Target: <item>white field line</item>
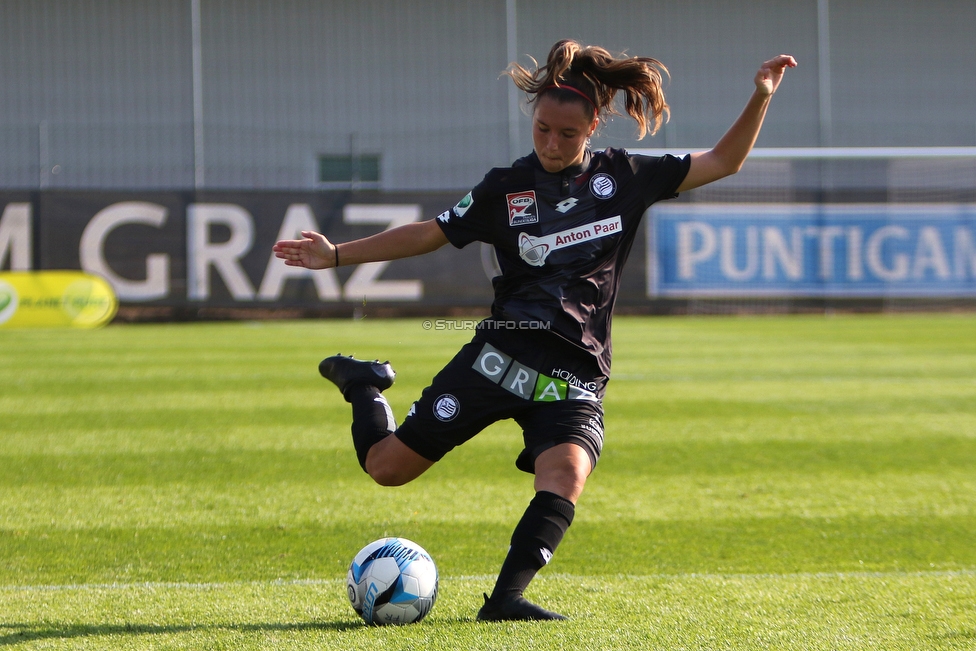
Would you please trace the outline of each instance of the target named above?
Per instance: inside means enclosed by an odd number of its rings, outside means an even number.
[[[0,592],[112,591],[147,590],[192,590],[203,591],[247,587],[318,586],[341,584],[346,578],[306,579],[226,582],[151,582],[49,585],[0,585]],[[640,580],[644,579],[661,580],[756,580],[823,579],[939,578],[954,577],[976,578],[976,569],[900,572],[848,572],[725,574],[703,573],[667,574],[627,574],[607,575],[607,579]],[[563,581],[585,581],[597,578],[591,575],[557,574],[538,578],[542,583],[548,580]],[[497,575],[440,576],[440,581],[493,581]]]
[[[346,579],[309,579],[221,582],[151,582],[87,584],[41,585],[12,585],[0,586],[0,592],[15,592],[19,591],[32,592],[83,591],[117,591],[140,590],[196,590],[201,591],[248,587],[307,586],[338,584]]]

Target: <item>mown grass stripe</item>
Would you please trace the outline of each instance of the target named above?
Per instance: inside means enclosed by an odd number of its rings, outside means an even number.
[[[62,530],[48,527],[17,531],[0,530],[0,543],[5,559],[0,572],[0,584],[38,584],[166,581],[210,582],[337,577],[344,575],[352,557],[366,541],[394,534],[421,541],[447,576],[496,572],[505,554],[511,529],[510,522],[436,522],[413,516],[387,517],[383,522],[363,520],[315,524],[310,523],[193,527],[101,528]],[[575,522],[548,570],[590,576],[629,574],[692,573],[763,573],[954,570],[976,568],[976,516],[931,517],[913,516],[813,518],[791,517],[654,521],[620,518],[608,537],[605,522]]]
[[[976,455],[976,437],[930,436],[924,438],[892,437],[887,441],[671,441],[617,442],[602,461],[610,473],[654,477],[689,475],[728,475],[789,469],[798,474],[814,474],[828,471],[860,476],[891,472],[922,472],[970,468]],[[321,477],[353,478],[363,473],[350,462],[350,450],[184,450],[170,452],[74,454],[0,454],[0,486],[20,486],[34,484],[56,484],[61,486],[162,485],[172,482],[205,484],[251,482],[269,484],[304,477],[310,480]],[[481,459],[505,467],[510,461],[504,451]],[[447,468],[456,475],[461,468]]]
[[[345,584],[345,577],[326,579],[279,579],[256,581],[203,582],[199,583],[177,582],[149,582],[100,584],[26,585],[0,586],[0,592],[117,591],[160,590],[220,590],[241,587],[326,586]],[[893,572],[875,572],[756,573],[717,574],[711,573],[632,574],[620,573],[613,578],[627,580],[653,580],[668,581],[692,579],[697,580],[779,580],[802,579],[830,580],[837,579],[864,579],[954,577],[976,577],[976,570],[933,571]],[[496,574],[449,576],[439,574],[439,580],[443,582],[479,582],[494,581]],[[540,583],[557,581],[572,582],[586,580],[593,577],[568,573],[551,573],[539,579]]]

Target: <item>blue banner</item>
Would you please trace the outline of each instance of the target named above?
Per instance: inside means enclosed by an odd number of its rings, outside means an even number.
[[[976,296],[976,204],[701,204],[661,203],[651,208],[648,229],[648,296],[682,296],[967,297]]]

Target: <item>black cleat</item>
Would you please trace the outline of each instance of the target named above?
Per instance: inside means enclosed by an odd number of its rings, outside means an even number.
[[[484,594],[485,603],[479,611],[477,617],[477,621],[534,621],[557,620],[567,620],[568,618],[560,614],[549,611],[528,601],[520,596],[511,596],[493,600]]]
[[[336,355],[324,359],[319,365],[319,371],[322,376],[336,384],[345,397],[347,389],[355,384],[363,384],[373,386],[382,391],[388,389],[394,382],[396,374],[388,361],[381,363],[377,360],[369,361],[355,359],[350,356]]]

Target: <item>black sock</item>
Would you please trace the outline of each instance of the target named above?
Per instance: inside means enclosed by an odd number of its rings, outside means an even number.
[[[539,570],[548,563],[574,518],[575,510],[573,503],[551,492],[541,491],[535,495],[512,534],[510,550],[503,564],[491,596],[492,599],[504,596],[520,596]]]
[[[378,388],[364,384],[357,384],[347,389],[345,396],[346,400],[352,404],[353,420],[351,427],[352,436],[354,445],[360,465],[365,471],[366,456],[371,447],[394,431],[396,427],[390,406]]]

